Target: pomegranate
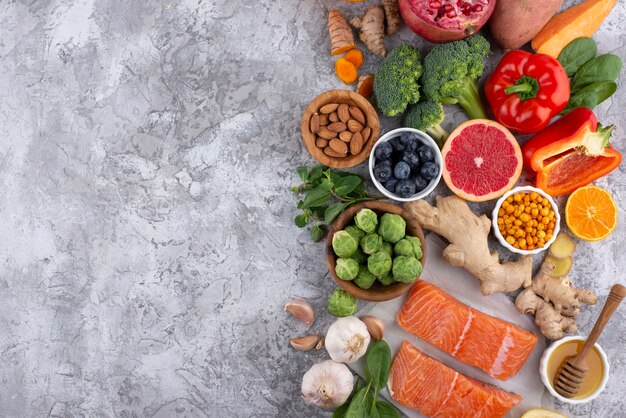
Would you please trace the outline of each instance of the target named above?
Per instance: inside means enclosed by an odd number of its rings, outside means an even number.
[[[439,43],[463,39],[478,31],[488,20],[495,8],[496,0],[399,0],[398,2],[401,13],[406,24],[417,34],[429,41]]]

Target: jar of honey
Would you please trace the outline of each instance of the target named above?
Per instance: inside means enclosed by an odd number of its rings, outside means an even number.
[[[558,394],[554,388],[554,384],[555,378],[560,368],[568,358],[578,354],[582,348],[585,338],[581,336],[569,336],[561,339],[555,342],[545,350],[540,363],[540,374],[544,385],[552,395],[563,402],[573,404],[587,403],[598,397],[606,385],[609,374],[609,363],[606,355],[600,346],[596,343],[593,349],[587,358],[586,362],[589,370],[585,378],[577,395],[572,398],[566,398]]]

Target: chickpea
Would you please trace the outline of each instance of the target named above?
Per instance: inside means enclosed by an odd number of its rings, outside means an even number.
[[[543,224],[547,226],[550,222],[550,219],[547,217],[543,217],[541,221]]]
[[[520,226],[524,223],[519,219],[517,219],[513,221],[514,225],[519,226]]]
[[[548,229],[550,230],[554,230],[555,226],[555,225],[554,221],[551,221],[548,225]]]
[[[522,222],[526,223],[526,222],[530,221],[531,218],[530,217],[527,213],[522,213],[519,218]]]
[[[515,208],[511,205],[509,206],[505,209],[508,214],[510,214],[514,212],[515,210]]]
[[[540,210],[540,214],[544,217],[548,216],[550,212],[549,209],[544,207]]]
[[[515,239],[514,237],[509,235],[509,236],[506,237],[506,242],[511,245],[513,245],[515,243]]]
[[[522,195],[520,193],[516,193],[518,194],[515,194],[513,198],[515,202],[521,202],[522,200]]]
[[[532,203],[531,205],[531,216],[536,217],[538,216],[539,212],[539,210],[535,207],[536,208],[532,208]],[[500,215],[500,211],[504,212],[500,209],[499,213]]]
[[[497,220],[497,224],[500,225],[504,225],[504,219],[500,217]]]
[[[539,230],[537,233],[537,237],[541,239],[544,239],[546,236],[546,232],[542,230]]]

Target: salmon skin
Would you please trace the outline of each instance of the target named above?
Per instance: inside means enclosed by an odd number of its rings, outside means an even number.
[[[397,321],[402,328],[465,363],[479,368],[491,376],[501,380],[506,380],[519,372],[527,360],[537,342],[537,336],[511,323],[478,311],[462,303],[433,284],[419,280],[413,287],[398,314]]]
[[[390,375],[390,388],[393,399],[406,406],[416,409],[430,418],[493,418],[502,417],[514,406],[522,401],[522,397],[514,393],[505,391],[464,375],[423,353],[408,342],[404,341],[392,364]]]

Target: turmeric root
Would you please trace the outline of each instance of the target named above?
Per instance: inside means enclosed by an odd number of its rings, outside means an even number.
[[[360,30],[360,39],[366,44],[367,48],[375,54],[381,56],[385,57],[387,52],[384,42],[384,37],[385,33],[384,24],[385,16],[382,7],[374,5],[368,8],[362,18],[353,18],[350,23],[356,28]]]
[[[354,64],[357,68],[357,69],[360,68],[363,63],[364,59],[362,52],[359,49],[356,48],[349,50],[344,56],[345,59]]]
[[[374,76],[371,74],[367,74],[359,76],[357,87],[357,93],[366,98],[368,98],[372,95],[373,91]]]
[[[576,318],[579,313],[581,304],[591,305],[597,303],[597,297],[592,291],[572,287],[570,280],[567,276],[554,277],[553,273],[555,265],[549,259],[544,261],[538,273],[532,280],[532,284],[518,295],[515,302],[517,308],[520,312],[535,315],[535,322],[544,336],[551,340],[561,339],[565,333],[573,333],[577,331]]]
[[[386,35],[390,36],[396,33],[399,28],[401,23],[401,19],[399,11],[398,0],[382,0],[382,5],[386,19]]]
[[[435,207],[422,200],[406,203],[405,208],[423,227],[436,233],[447,239],[450,244],[443,250],[443,258],[452,265],[462,267],[481,281],[481,292],[484,296],[499,292],[511,292],[531,284],[532,270],[532,256],[528,255],[522,257],[517,260],[500,263],[498,253],[489,251],[488,242],[488,237],[491,227],[491,221],[484,215],[478,216],[473,213],[465,201],[456,196],[441,197],[437,195]]]
[[[356,47],[352,29],[339,10],[331,9],[328,15],[328,27],[331,43],[331,55],[339,55]]]
[[[356,66],[345,58],[339,58],[335,64],[335,70],[337,75],[341,81],[348,85],[353,84],[357,81],[358,73]]]

